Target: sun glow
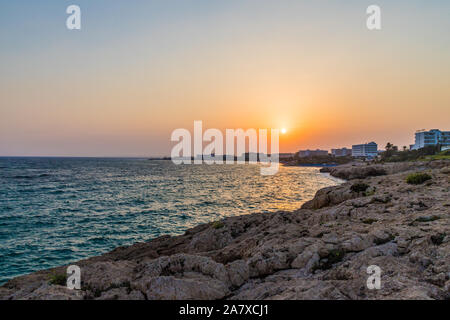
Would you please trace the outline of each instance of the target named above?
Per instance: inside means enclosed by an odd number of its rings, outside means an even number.
[[[282,135],[283,134],[287,133],[287,129],[286,128],[282,128],[281,131]]]

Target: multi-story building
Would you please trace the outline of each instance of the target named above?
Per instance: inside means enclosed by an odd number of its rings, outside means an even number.
[[[352,146],[352,156],[355,157],[375,158],[378,154],[377,145],[375,142],[370,142],[370,143],[355,145]]]
[[[351,156],[352,154],[352,149],[351,149],[344,147],[345,148],[335,149],[331,149],[331,154],[336,157]]]
[[[415,144],[410,147],[411,150],[416,150],[427,146],[431,146],[439,144],[443,146],[443,147],[450,146],[450,131],[441,131],[437,129],[433,129],[428,131],[422,130],[415,132]]]
[[[309,150],[301,150],[298,152],[298,156],[301,157],[305,157],[322,156],[326,156],[328,155],[328,151],[326,150],[318,150],[320,149],[315,150],[311,150],[307,149]]]

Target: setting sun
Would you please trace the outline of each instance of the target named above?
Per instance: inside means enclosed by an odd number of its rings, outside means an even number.
[[[282,135],[283,134],[287,133],[287,129],[286,128],[282,128],[281,131]]]

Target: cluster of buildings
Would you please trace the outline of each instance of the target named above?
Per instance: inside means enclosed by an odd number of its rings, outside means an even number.
[[[410,150],[415,150],[434,145],[441,145],[443,150],[450,149],[450,131],[442,131],[437,129],[433,129],[428,131],[422,130],[415,132],[415,144],[410,145]],[[351,149],[349,148],[331,149],[331,155],[337,157],[351,156],[358,158],[375,158],[379,152],[377,143],[373,142],[369,142],[369,143],[353,145]],[[311,150],[300,150],[298,153],[298,157],[302,158],[303,157],[326,156],[329,154],[328,150],[319,150],[321,149]],[[283,154],[287,157],[288,155],[295,156],[292,154]]]
[[[351,149],[346,147],[337,149],[331,149],[331,155],[335,157],[342,157],[349,156],[358,157],[373,158],[378,155],[378,145],[374,142],[368,142],[370,143],[363,144],[353,145]],[[329,155],[328,150],[321,150],[319,149],[315,150],[311,150],[300,150],[297,156],[301,158],[304,157],[325,156]]]

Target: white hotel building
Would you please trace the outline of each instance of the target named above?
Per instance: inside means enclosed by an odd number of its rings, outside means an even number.
[[[423,130],[415,132],[415,144],[410,146],[410,150],[415,150],[429,146],[441,144],[443,148],[450,146],[450,131],[441,131],[437,129],[433,129],[428,131]]]
[[[375,142],[370,142],[370,143],[355,145],[352,146],[352,156],[355,157],[375,158],[378,154],[377,145]]]
[[[352,156],[352,150],[344,147],[345,148],[335,149],[331,149],[331,154],[336,157]]]

